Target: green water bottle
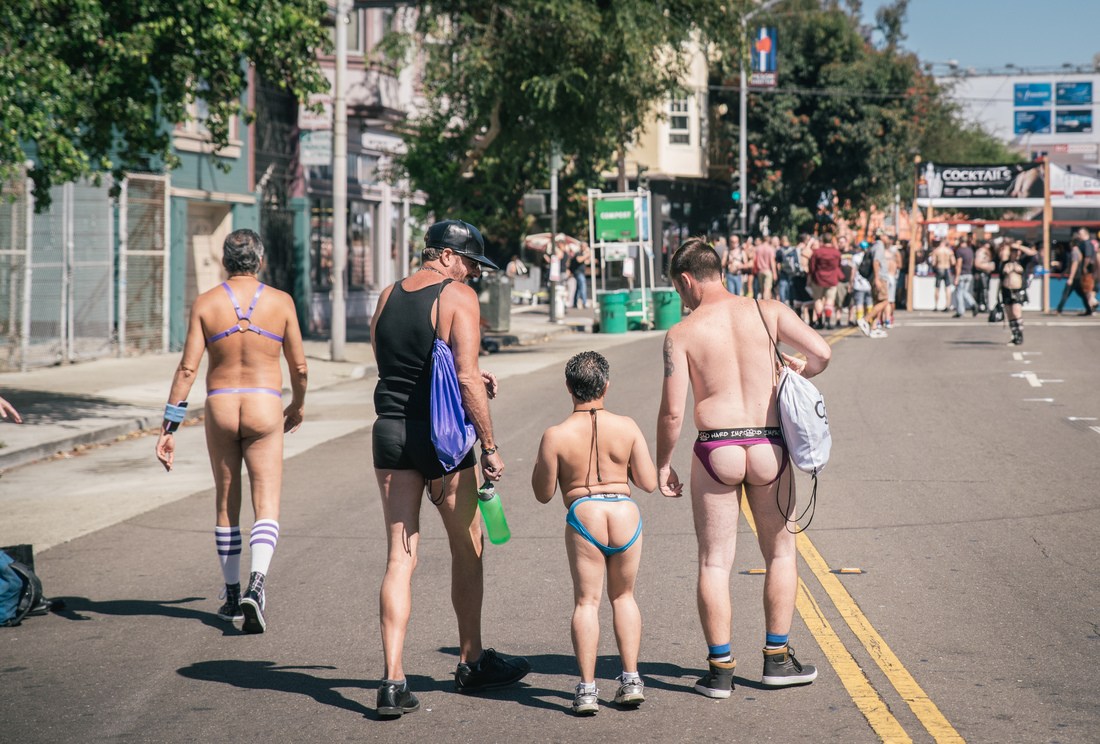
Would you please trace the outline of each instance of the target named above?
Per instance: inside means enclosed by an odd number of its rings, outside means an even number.
[[[494,482],[486,481],[478,491],[478,505],[486,526],[489,537],[491,543],[499,545],[507,542],[510,538],[511,533],[506,520],[500,496],[495,490]]]

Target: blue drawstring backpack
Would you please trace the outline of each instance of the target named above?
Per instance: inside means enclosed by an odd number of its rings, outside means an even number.
[[[463,404],[452,353],[449,347],[438,335],[439,307],[443,288],[448,284],[448,280],[442,282],[436,304],[435,337],[433,344],[430,389],[430,409],[432,440],[439,460],[446,473],[453,471],[471,450],[476,439],[476,433],[466,414]]]

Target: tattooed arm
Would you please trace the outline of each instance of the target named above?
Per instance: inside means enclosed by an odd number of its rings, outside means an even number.
[[[673,497],[681,496],[683,487],[671,465],[671,461],[674,448],[682,428],[688,387],[690,383],[686,355],[681,344],[676,341],[674,328],[666,334],[663,349],[663,361],[664,373],[657,436],[657,452],[658,484],[663,495]]]

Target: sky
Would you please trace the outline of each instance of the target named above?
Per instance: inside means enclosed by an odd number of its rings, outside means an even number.
[[[1100,0],[910,0],[903,30],[907,37],[901,45],[925,62],[945,62],[956,59],[961,68],[994,69],[1002,70],[1010,63],[1023,68],[1058,67],[1066,63],[1091,67],[1094,54],[1100,53]],[[876,9],[889,3],[882,0],[864,0],[863,9],[866,21],[873,24]],[[935,67],[934,73],[946,72],[947,67]]]

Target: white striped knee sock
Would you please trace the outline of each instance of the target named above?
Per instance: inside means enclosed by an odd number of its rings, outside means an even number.
[[[217,552],[225,583],[230,585],[240,583],[240,576],[241,533],[239,526],[224,527],[214,526]]]
[[[278,541],[279,533],[279,522],[269,519],[256,520],[253,526],[250,537],[251,565],[251,572],[268,573],[270,563]]]

